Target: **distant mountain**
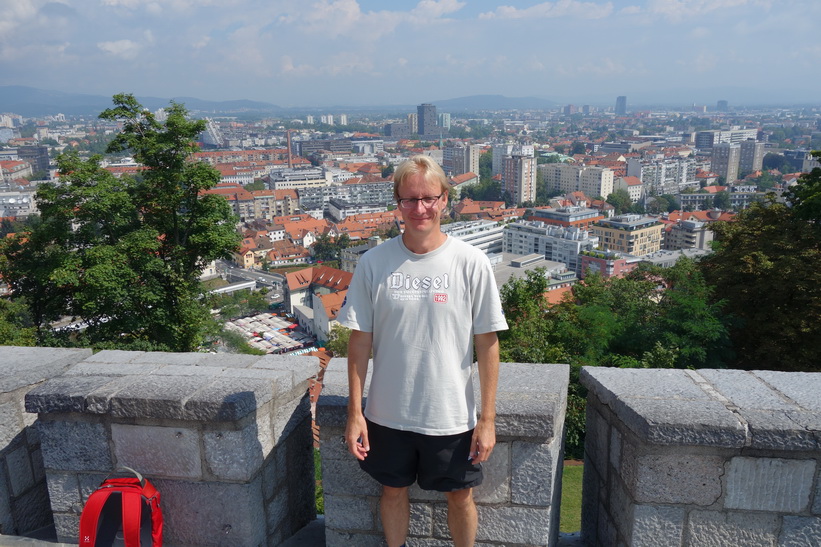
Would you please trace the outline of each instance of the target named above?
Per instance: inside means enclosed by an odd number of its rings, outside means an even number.
[[[0,112],[11,112],[27,117],[38,117],[60,113],[68,115],[88,115],[95,116],[103,110],[112,106],[111,97],[44,90],[25,86],[0,86]],[[191,111],[231,113],[252,111],[273,112],[282,111],[281,107],[268,103],[245,100],[221,101],[209,101],[187,97],[173,98],[177,102],[182,103]],[[168,106],[172,98],[136,97],[146,108],[153,110]]]
[[[500,95],[476,95],[446,100],[433,101],[430,103],[436,105],[437,109],[448,112],[463,111],[504,110],[530,110],[555,108],[557,104],[553,101],[534,97],[527,97],[513,98]]]

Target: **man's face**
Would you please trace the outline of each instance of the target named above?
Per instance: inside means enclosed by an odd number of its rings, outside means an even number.
[[[439,230],[441,213],[447,204],[447,191],[428,208],[422,200],[411,202],[411,208],[399,207],[405,226],[405,230],[412,235],[424,235]],[[399,199],[436,197],[443,193],[439,183],[427,180],[424,174],[418,173],[404,179],[398,191]]]

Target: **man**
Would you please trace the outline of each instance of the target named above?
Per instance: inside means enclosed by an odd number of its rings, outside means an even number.
[[[507,329],[489,260],[481,251],[440,231],[440,218],[447,206],[449,185],[441,167],[426,156],[415,156],[398,167],[394,175],[394,194],[405,225],[404,234],[366,252],[357,267],[338,321],[352,330],[348,349],[349,401],[346,441],[350,452],[360,461],[360,466],[383,485],[380,509],[388,547],[403,547],[409,528],[408,488],[417,481],[421,488],[446,493],[449,528],[456,547],[473,546],[479,521],[471,489],[482,482],[481,463],[488,459],[495,445],[495,404],[499,359],[497,331]],[[477,356],[481,398],[481,417],[477,420],[472,382],[474,342]],[[371,351],[373,355],[373,370],[366,409],[362,410],[363,392]]]

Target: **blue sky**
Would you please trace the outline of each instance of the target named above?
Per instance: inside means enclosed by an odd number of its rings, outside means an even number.
[[[767,100],[787,102],[821,102],[821,1],[815,0],[558,0],[554,1],[418,0],[0,0],[0,85],[27,85],[45,89],[106,95],[123,92],[160,97],[188,96],[211,100],[254,99],[286,106],[373,105],[411,104],[481,94],[542,97],[564,103],[612,103],[616,95],[627,95],[630,103],[699,102],[712,105],[720,98],[735,104]]]

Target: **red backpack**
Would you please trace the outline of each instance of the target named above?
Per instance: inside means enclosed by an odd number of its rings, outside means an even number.
[[[117,472],[127,471],[136,476],[107,478],[89,497],[80,517],[79,542],[80,547],[162,547],[162,534],[163,520],[160,505],[160,494],[151,483],[131,468],[119,468]]]

